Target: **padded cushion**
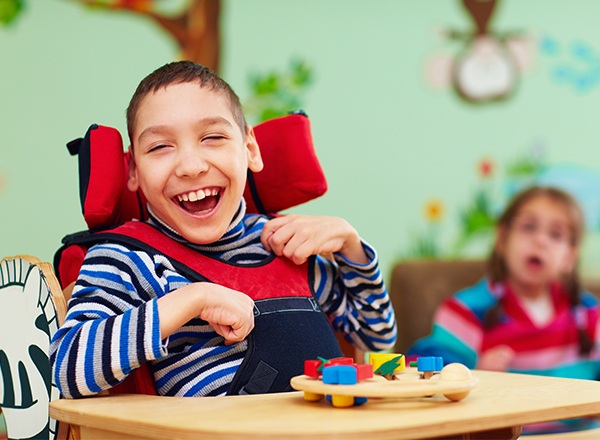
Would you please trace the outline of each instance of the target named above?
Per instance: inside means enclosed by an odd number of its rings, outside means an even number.
[[[147,218],[145,198],[141,191],[131,192],[127,188],[129,154],[124,152],[122,138],[119,132],[114,128],[93,124],[88,130],[84,138],[80,138],[72,141],[67,145],[71,154],[78,154],[79,164],[79,189],[80,201],[85,221],[90,229],[96,229],[114,225],[133,219],[143,219]]]
[[[55,253],[53,265],[58,279],[63,290],[65,290],[71,283],[75,282],[79,274],[80,269],[88,249],[87,246],[72,244],[68,246],[63,246]]]
[[[254,128],[265,166],[261,173],[249,173],[248,181],[244,194],[249,212],[274,213],[306,202],[324,194],[327,189],[326,179],[315,152],[308,118],[302,114],[292,114],[261,123]],[[132,219],[143,219],[147,218],[145,198],[141,192],[133,193],[127,189],[129,155],[124,152],[122,138],[119,132],[114,128],[93,124],[88,130],[84,138],[76,139],[68,144],[69,152],[79,155],[80,200],[85,221],[90,230],[113,226]]]
[[[248,212],[275,213],[298,205],[319,197],[327,191],[327,182],[314,148],[309,118],[302,114],[293,114],[266,121],[254,127],[254,131],[259,144],[264,164],[263,170],[258,173],[250,173],[244,194],[247,205]]]

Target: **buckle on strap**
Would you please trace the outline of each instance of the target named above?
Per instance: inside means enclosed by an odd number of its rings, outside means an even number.
[[[241,388],[239,393],[240,395],[255,394],[264,394],[269,392],[278,374],[278,371],[263,361],[260,361],[247,384]]]

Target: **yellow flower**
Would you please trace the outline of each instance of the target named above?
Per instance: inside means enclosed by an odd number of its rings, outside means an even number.
[[[442,217],[444,212],[444,208],[442,203],[439,199],[434,199],[429,201],[425,204],[424,211],[426,219],[431,222],[435,222],[439,221]]]

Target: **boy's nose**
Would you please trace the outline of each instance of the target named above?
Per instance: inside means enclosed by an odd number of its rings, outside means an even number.
[[[178,156],[177,166],[175,172],[178,177],[195,177],[207,171],[208,167],[208,163],[207,162],[198,151],[188,151],[190,150],[181,152]]]

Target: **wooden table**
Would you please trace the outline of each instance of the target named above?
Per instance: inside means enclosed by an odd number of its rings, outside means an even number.
[[[181,398],[135,395],[115,395],[73,400],[63,399],[50,403],[50,415],[56,419],[80,426],[81,440],[118,438],[133,439],[296,439],[305,438],[368,439],[473,438],[514,439],[520,435],[521,425],[536,422],[600,414],[600,382],[482,371],[475,370],[473,374],[479,378],[479,385],[463,401],[451,402],[441,396],[405,399],[371,399],[363,406],[347,408],[334,408],[325,401],[315,403],[304,400],[301,392],[264,395],[192,398]]]

